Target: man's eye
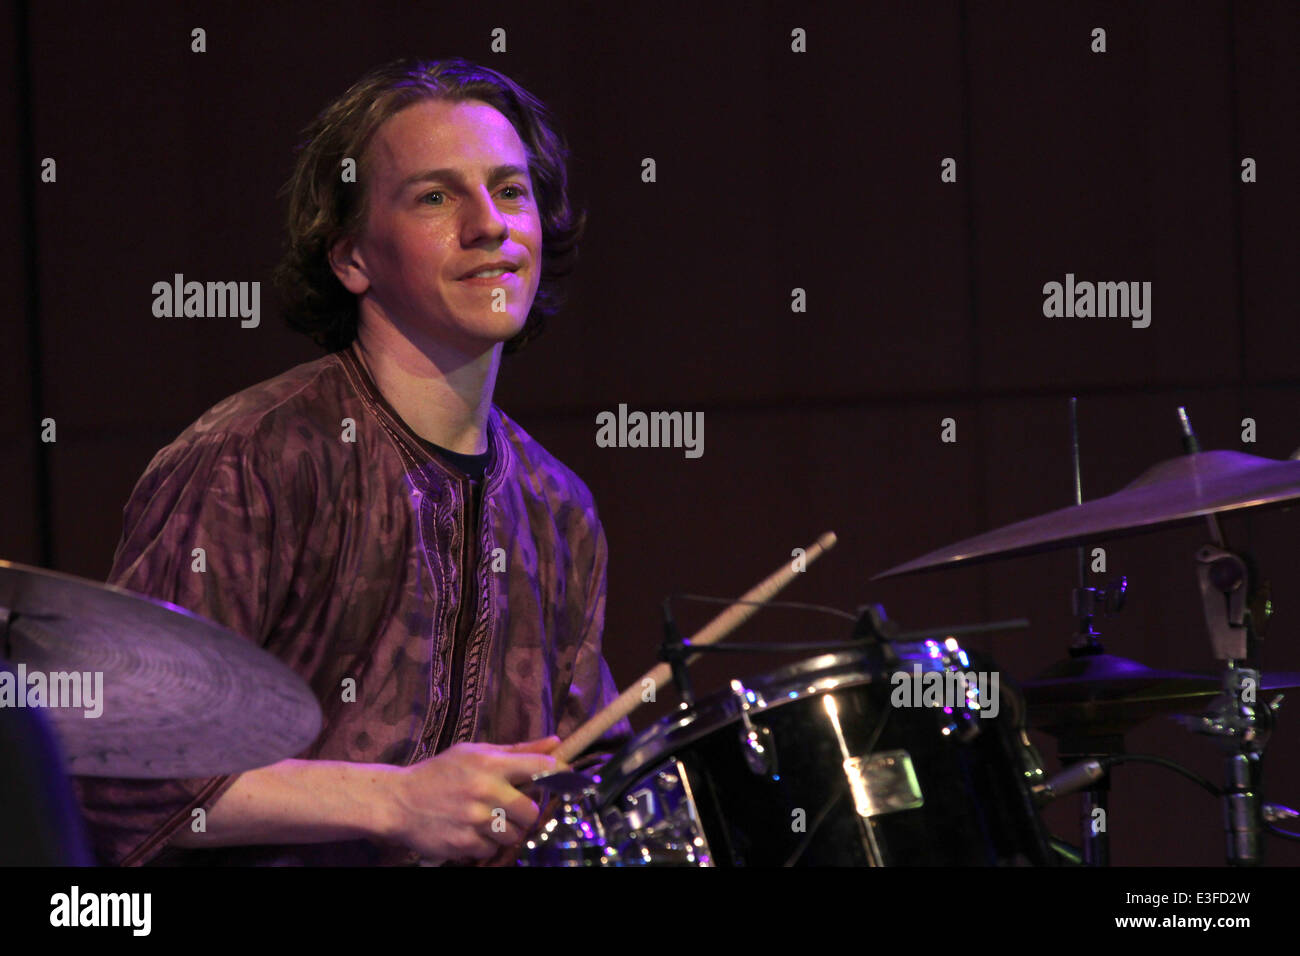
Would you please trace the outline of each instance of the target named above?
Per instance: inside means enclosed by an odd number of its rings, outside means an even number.
[[[433,191],[423,196],[421,201],[428,201],[433,197],[437,197],[440,201],[432,204],[441,205],[444,194],[439,191]]]
[[[522,198],[527,194],[522,187],[511,185],[504,187],[503,191],[509,191],[515,193],[515,195],[507,198],[517,199]]]

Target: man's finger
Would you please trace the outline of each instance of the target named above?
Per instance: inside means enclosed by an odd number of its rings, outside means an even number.
[[[509,823],[522,827],[530,827],[535,823],[540,814],[540,806],[526,795],[511,787],[505,787],[501,793],[497,808],[505,811],[505,818]]]
[[[561,744],[561,740],[556,734],[547,737],[508,745],[505,749],[513,753],[549,753]]]
[[[549,754],[560,745],[562,739],[555,735],[544,738],[508,745],[505,749],[512,753],[532,753]],[[572,768],[566,762],[557,760],[554,770],[568,770]]]
[[[527,831],[511,822],[507,821],[503,829],[496,826],[489,827],[488,836],[502,846],[514,846],[522,842]]]
[[[512,786],[528,782],[533,776],[552,773],[562,767],[555,758],[543,754],[521,753],[519,754],[504,754],[499,757],[495,768]]]

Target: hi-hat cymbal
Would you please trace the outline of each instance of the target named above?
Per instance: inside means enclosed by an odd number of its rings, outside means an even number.
[[[1147,719],[1162,714],[1200,712],[1212,698],[1223,692],[1222,675],[1153,669],[1130,659],[1108,654],[1083,655],[1059,662],[1035,679],[1020,684],[1028,709],[1030,726],[1053,733],[1086,731],[1091,735],[1121,735]],[[1261,676],[1259,692],[1300,688],[1300,673],[1264,671]]]
[[[182,608],[109,585],[0,560],[0,655],[11,664],[8,674],[0,673],[0,694],[19,695],[8,706],[42,706],[61,745],[71,775],[161,779],[207,776],[251,770],[300,753],[318,736],[321,723],[321,708],[307,684],[277,658],[236,634]]]
[[[961,541],[876,575],[874,580],[920,571],[1028,554],[1185,523],[1210,514],[1276,505],[1300,498],[1300,461],[1279,461],[1228,451],[1210,451],[1181,456],[1155,465],[1119,492],[1075,506],[1070,506]]]

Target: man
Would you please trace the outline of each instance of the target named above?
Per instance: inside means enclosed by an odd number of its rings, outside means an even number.
[[[433,63],[405,60],[370,73],[316,118],[289,184],[289,250],[278,272],[290,321],[331,353],[220,402],[154,458],[128,504],[110,582],[185,606],[261,643],[305,677],[322,702],[325,729],[307,754],[233,777],[159,782],[77,781],[99,857],[111,863],[386,863],[483,859],[520,839],[539,811],[519,785],[557,765],[547,751],[617,693],[601,654],[607,554],[604,535],[587,487],[491,403],[501,355],[524,344],[559,303],[553,282],[570,268],[584,221],[569,210],[564,148],[541,103],[501,74],[457,59]]]

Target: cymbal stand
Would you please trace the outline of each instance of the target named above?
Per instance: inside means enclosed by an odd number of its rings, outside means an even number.
[[[1077,581],[1072,593],[1072,611],[1077,620],[1077,629],[1068,653],[1074,658],[1105,653],[1093,624],[1095,616],[1116,614],[1123,608],[1127,587],[1127,577],[1119,576],[1108,585],[1101,587],[1087,587],[1087,551],[1085,543],[1077,547]],[[1080,819],[1083,860],[1087,866],[1108,866],[1110,861],[1108,829],[1106,823],[1110,785],[1109,773],[1096,780],[1082,792],[1083,800]],[[1121,735],[1071,737],[1058,738],[1058,755],[1064,763],[1070,764],[1125,752]],[[1070,424],[1075,506],[1082,505],[1081,465],[1076,396],[1070,399]]]
[[[1211,642],[1216,658],[1224,662],[1224,691],[1201,716],[1184,722],[1198,732],[1215,738],[1226,755],[1223,799],[1227,862],[1231,865],[1256,865],[1262,861],[1263,847],[1259,819],[1261,758],[1271,729],[1272,710],[1265,705],[1262,713],[1255,700],[1260,688],[1259,641],[1271,607],[1267,597],[1267,584],[1255,587],[1250,556],[1229,551],[1215,514],[1208,514],[1207,521],[1212,543],[1202,546],[1196,553],[1198,581]],[[1178,409],[1185,453],[1192,454],[1201,449],[1183,407]]]

